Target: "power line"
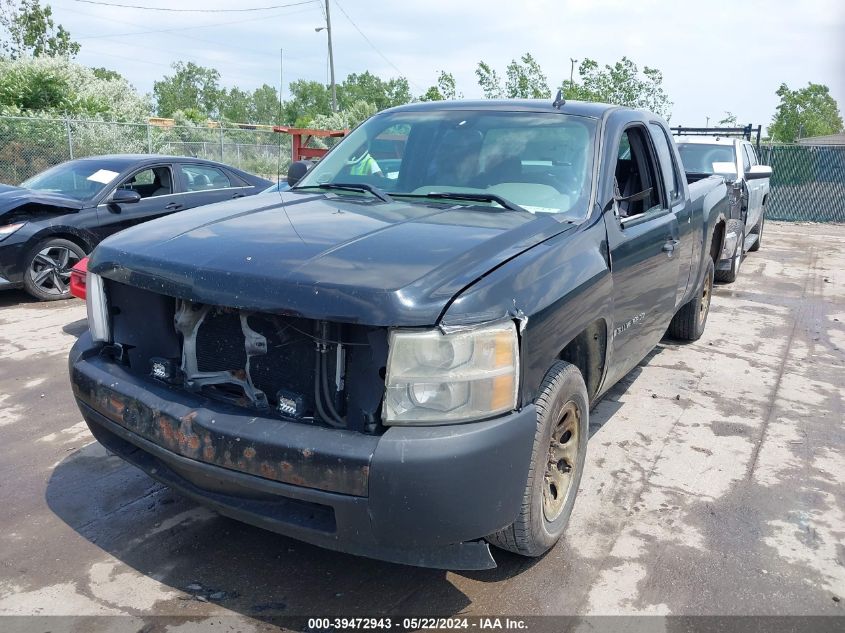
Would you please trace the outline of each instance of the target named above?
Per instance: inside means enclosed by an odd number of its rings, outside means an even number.
[[[380,51],[363,32],[351,18],[337,0],[335,0],[335,4],[346,18],[375,52],[390,66],[399,73],[399,75],[408,79],[409,83],[422,90],[423,88],[409,79],[407,74],[403,72]]]
[[[263,11],[310,4],[320,0],[304,0],[299,2],[277,5],[273,5],[261,7],[242,8],[236,9],[186,9],[155,7],[114,3],[97,0],[72,0],[80,3],[110,7],[115,8],[122,8],[153,11],[181,13],[237,13]]]
[[[78,36],[73,39],[83,41],[143,35],[168,33],[204,29],[225,27],[235,25],[278,17],[286,17],[304,12],[301,10],[236,20],[229,20],[207,24],[184,27],[178,27],[118,33]],[[81,13],[95,19],[129,25],[135,25],[135,23],[109,18],[91,13]],[[186,38],[217,45],[221,43],[186,35],[182,35]],[[311,6],[304,10],[309,12]]]

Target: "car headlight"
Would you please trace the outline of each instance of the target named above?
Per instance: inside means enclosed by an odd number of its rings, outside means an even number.
[[[94,341],[103,342],[110,342],[111,338],[110,333],[109,312],[107,298],[105,294],[102,277],[88,271],[86,281],[86,304],[89,330]]]
[[[443,424],[481,419],[512,410],[516,407],[519,377],[519,356],[516,326],[512,321],[445,334],[439,330],[419,331],[393,330],[390,335],[383,422],[388,425],[405,424]]]
[[[18,230],[26,224],[26,222],[21,222],[19,223],[9,224],[0,226],[0,242],[6,238]]]

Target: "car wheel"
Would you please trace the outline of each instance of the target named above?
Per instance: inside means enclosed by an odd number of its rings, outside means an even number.
[[[690,341],[698,340],[703,334],[709,312],[712,294],[714,277],[714,262],[708,258],[704,278],[696,295],[677,312],[671,321],[667,332],[671,337],[679,340]]]
[[[715,280],[719,282],[730,283],[734,282],[737,278],[743,258],[744,241],[745,237],[744,231],[741,231],[734,256],[731,259],[731,264],[729,270],[715,270]]]
[[[536,402],[537,421],[532,458],[519,515],[511,525],[487,537],[488,541],[497,547],[529,557],[537,557],[549,550],[562,536],[571,514],[584,468],[589,425],[589,411],[587,390],[581,372],[573,365],[560,361],[555,363],[546,375]]]
[[[765,208],[764,208],[760,219],[758,223],[752,231],[752,234],[756,234],[757,238],[752,246],[748,250],[751,252],[755,252],[759,250],[761,246],[764,225],[765,219]]]
[[[70,278],[71,268],[87,254],[79,245],[64,239],[53,238],[42,241],[29,253],[24,274],[24,286],[27,292],[36,299],[43,301],[66,299],[70,297]]]

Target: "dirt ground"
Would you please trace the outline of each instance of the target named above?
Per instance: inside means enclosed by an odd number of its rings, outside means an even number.
[[[152,615],[188,616],[193,628],[173,624],[172,630],[198,630],[215,623],[243,632],[263,627],[268,616],[619,614],[845,616],[845,434],[843,408],[845,377],[845,225],[768,224],[762,250],[748,255],[737,283],[717,286],[705,337],[691,345],[664,341],[592,411],[587,466],[571,523],[563,540],[545,558],[529,561],[495,550],[499,568],[488,572],[447,572],[398,566],[330,552],[223,518],[172,493],[94,443],[74,403],[67,378],[66,352],[85,327],[85,308],[78,300],[37,305],[19,291],[0,293],[0,615],[136,616],[101,620],[89,629],[138,630],[129,625]]]

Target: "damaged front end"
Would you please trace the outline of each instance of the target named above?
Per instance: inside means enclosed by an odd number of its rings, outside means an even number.
[[[111,349],[131,370],[193,393],[282,419],[370,433],[378,433],[387,353],[387,329],[337,323],[216,306],[167,297],[106,280],[112,331]]]
[[[94,436],[109,450],[169,486],[227,516],[332,549],[399,563],[450,569],[486,569],[496,566],[484,537],[512,522],[521,504],[533,443],[536,414],[534,406],[515,407],[519,370],[516,322],[509,319],[450,331],[384,328],[212,305],[171,297],[88,273],[89,332],[81,337],[70,354],[71,380],[78,405]]]

